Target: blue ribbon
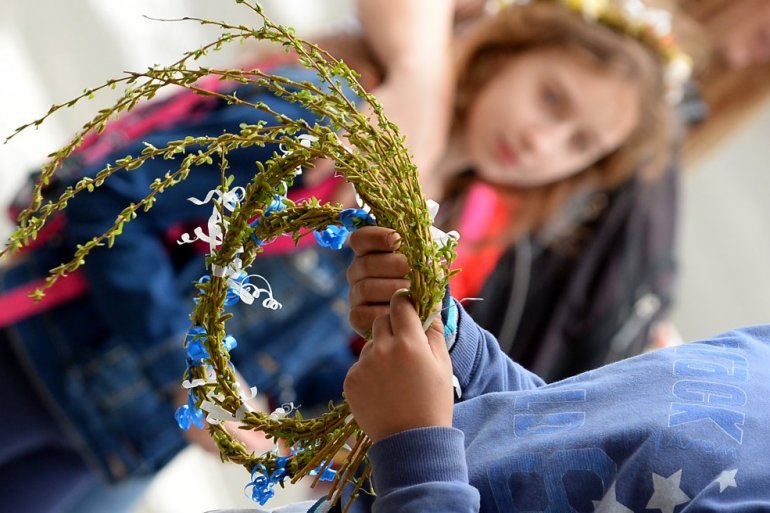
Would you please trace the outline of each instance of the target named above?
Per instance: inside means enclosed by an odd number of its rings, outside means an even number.
[[[333,481],[338,471],[332,469],[329,465],[324,468],[326,462],[325,460],[320,463],[318,467],[310,471],[309,475],[314,476],[320,474],[319,481]]]
[[[343,226],[350,231],[354,231],[357,228],[368,225],[374,225],[375,221],[374,217],[363,209],[350,208],[343,210],[340,214],[340,220]]]
[[[251,499],[263,506],[274,496],[274,484],[281,484],[288,473],[285,467],[290,458],[288,457],[278,457],[275,461],[277,467],[272,473],[268,474],[266,467],[262,464],[255,466],[251,473],[252,480],[246,487],[252,486]]]
[[[342,226],[329,225],[323,230],[317,230],[314,232],[314,236],[318,244],[322,247],[338,250],[342,248],[350,232],[346,227]]]

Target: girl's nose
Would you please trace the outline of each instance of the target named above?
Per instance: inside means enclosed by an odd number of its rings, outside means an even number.
[[[528,150],[536,154],[549,153],[566,150],[573,130],[569,122],[554,122],[550,123],[532,126],[526,131],[523,138],[522,145]]]

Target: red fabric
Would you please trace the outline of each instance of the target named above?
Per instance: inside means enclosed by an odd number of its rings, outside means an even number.
[[[99,133],[92,132],[86,135],[83,141],[76,149],[76,153],[86,152],[84,158],[86,165],[102,160],[116,148],[116,141],[109,135],[118,133],[121,141],[131,141],[140,139],[146,134],[152,131],[172,124],[183,118],[190,118],[195,110],[200,106],[217,101],[214,97],[201,95],[189,89],[182,89],[169,101],[158,108],[149,103],[150,115],[142,115],[142,107],[135,112],[129,112],[126,117],[111,122],[106,126],[104,131]],[[297,57],[292,54],[280,54],[263,59],[254,64],[243,69],[259,68],[268,71],[272,68],[295,61]],[[197,88],[216,92],[234,83],[231,81],[221,80],[219,76],[205,76],[196,83]],[[201,115],[206,115],[202,110]]]
[[[81,272],[77,271],[63,278],[59,279],[54,285],[47,289],[44,298],[39,301],[34,301],[28,296],[39,288],[45,288],[45,278],[18,287],[0,296],[0,328],[2,328],[67,302],[85,293],[89,288],[85,278]]]
[[[453,297],[460,299],[478,296],[484,283],[493,270],[505,248],[505,244],[497,242],[514,214],[511,204],[503,200],[491,185],[477,183],[471,186],[461,218],[459,229],[461,235],[453,268],[460,268],[461,272],[452,277],[450,284]]]
[[[215,101],[212,97],[203,96],[184,89],[160,107],[149,106],[149,114],[144,115],[141,109],[109,123],[103,132],[87,134],[75,152],[82,155],[86,163],[90,164],[103,159],[112,152],[121,141],[138,139],[151,131],[176,122],[180,119],[190,116],[199,106]],[[77,271],[61,279],[46,290],[44,298],[39,301],[34,301],[28,297],[34,290],[45,287],[45,279],[41,279],[0,294],[0,329],[74,299],[88,291],[88,284],[83,274]],[[66,223],[64,215],[56,215],[39,233],[35,240],[21,250],[22,254],[32,251],[47,243],[52,236],[62,231]],[[317,195],[322,201],[330,201],[338,181],[330,179],[313,188],[293,191],[288,196],[295,200]],[[261,60],[250,68],[268,69],[295,61],[296,55],[282,54]],[[282,237],[265,247],[265,254],[279,254],[288,252],[295,247],[291,237]],[[202,79],[197,85],[205,90],[216,91],[233,82],[223,81],[217,76],[210,76]],[[167,240],[175,242],[186,231],[185,227],[177,226],[171,228],[166,235]],[[313,239],[305,236],[298,245],[305,245]],[[208,246],[204,245],[199,248],[204,252],[208,250]],[[9,211],[14,219],[19,212]]]

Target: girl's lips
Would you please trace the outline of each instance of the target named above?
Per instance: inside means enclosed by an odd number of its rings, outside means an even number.
[[[508,166],[515,166],[518,162],[518,156],[516,152],[511,145],[510,145],[503,139],[501,139],[498,144],[498,154],[500,161],[504,164]]]

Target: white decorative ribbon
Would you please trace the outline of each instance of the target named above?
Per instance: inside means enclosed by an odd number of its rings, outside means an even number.
[[[202,205],[213,201],[215,204],[212,209],[212,213],[209,217],[207,223],[207,232],[201,227],[196,227],[193,232],[196,237],[192,237],[187,233],[183,233],[177,244],[182,244],[191,243],[198,240],[208,243],[210,254],[213,254],[217,246],[221,244],[223,240],[224,230],[227,226],[228,222],[222,216],[218,205],[231,212],[235,210],[245,195],[245,188],[238,186],[224,193],[217,189],[211,190],[202,201],[193,197],[187,199],[191,202],[197,205]]]
[[[297,138],[301,146],[309,149],[312,143],[318,141],[318,137],[308,134],[300,134]],[[291,150],[286,149],[283,144],[279,145],[279,149],[284,156],[291,154]],[[295,176],[302,175],[302,167],[298,165],[295,169]]]
[[[270,420],[279,420],[287,417],[295,408],[293,403],[287,403],[282,406],[275,409],[269,416]]]
[[[272,310],[277,310],[282,308],[282,304],[274,298],[271,287],[267,279],[260,275],[256,274],[247,275],[242,270],[242,262],[240,258],[235,258],[228,266],[224,267],[213,264],[211,270],[212,275],[221,278],[227,278],[227,284],[239,297],[243,302],[250,305],[264,293],[268,296],[262,302],[262,306]],[[258,278],[265,282],[267,288],[261,288],[254,284],[248,281],[252,278]]]
[[[439,248],[445,247],[451,238],[456,241],[460,239],[460,234],[456,231],[444,232],[432,225],[430,229],[432,238]],[[439,210],[439,204],[432,200],[427,200],[427,204],[431,222],[434,222]]]
[[[240,394],[242,401],[241,405],[233,415],[221,406],[213,401],[222,401],[225,397],[220,393],[209,392],[206,399],[202,402],[199,408],[207,413],[206,421],[214,426],[229,421],[238,422],[242,421],[246,413],[256,411],[247,402],[257,396],[257,387],[251,387],[249,394]],[[240,390],[240,385],[236,382],[236,387]]]
[[[252,274],[236,279],[230,278],[227,282],[229,287],[238,294],[241,300],[245,303],[251,305],[255,299],[259,298],[263,292],[268,295],[262,301],[263,307],[273,310],[277,310],[282,308],[282,304],[277,301],[273,296],[271,287],[267,279],[260,275],[256,274]],[[261,288],[256,285],[247,281],[251,278],[259,278],[266,284],[267,288]]]

